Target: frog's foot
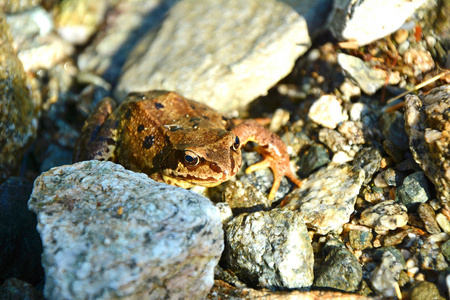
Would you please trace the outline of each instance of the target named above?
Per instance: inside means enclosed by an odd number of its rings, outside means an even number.
[[[268,167],[272,170],[274,178],[273,184],[268,196],[268,200],[273,200],[280,186],[281,181],[284,176],[288,177],[294,184],[300,187],[303,182],[297,178],[297,176],[291,171],[288,154],[283,152],[281,157],[275,153],[271,153],[268,148],[262,147],[257,147],[256,151],[263,155],[264,159],[261,161],[250,166],[245,170],[246,174],[262,169],[264,169]]]

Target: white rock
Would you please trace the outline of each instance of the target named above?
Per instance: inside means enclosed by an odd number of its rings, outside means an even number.
[[[368,65],[362,60],[354,56],[340,53],[338,55],[338,62],[348,77],[352,79],[366,94],[370,95],[374,94],[377,90],[385,85],[387,76],[387,72],[382,70],[373,68]]]
[[[314,122],[328,128],[332,129],[336,128],[338,124],[346,120],[346,115],[344,115],[342,109],[341,105],[336,96],[332,95],[324,95],[314,102],[310,108],[308,115]]]
[[[345,0],[334,1],[333,15],[330,24],[330,30],[337,39],[342,40],[354,40],[361,46],[368,44],[389,34],[399,29],[402,25],[414,12],[418,8],[427,1],[425,0],[415,0],[411,1],[399,0],[365,0],[361,1]]]
[[[213,284],[213,272],[223,249],[223,234],[219,211],[208,199],[189,191],[153,181],[147,175],[126,170],[121,166],[108,162],[87,161],[76,164],[54,168],[37,178],[28,205],[38,216],[38,227],[44,247],[42,261],[46,275],[44,293],[47,299],[107,299],[116,298],[139,299],[180,299],[184,298],[197,299],[205,296]]]
[[[116,91],[117,98],[122,99],[129,91],[145,91],[153,89],[159,89],[175,91],[188,98],[206,103],[220,111],[228,111],[244,107],[256,97],[266,94],[268,89],[291,71],[296,59],[308,49],[310,41],[305,20],[290,6],[275,0],[263,1],[253,0],[249,1],[225,0],[210,1],[206,0],[182,0],[172,7],[160,30],[146,52],[139,57],[130,57],[127,69],[121,77]]]

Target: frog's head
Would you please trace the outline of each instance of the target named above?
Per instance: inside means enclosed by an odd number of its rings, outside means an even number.
[[[185,136],[182,143],[173,145],[174,150],[170,156],[166,158],[161,167],[163,180],[167,183],[187,188],[196,185],[211,187],[228,180],[237,173],[242,163],[240,139],[234,134],[225,130],[219,130],[217,131]]]

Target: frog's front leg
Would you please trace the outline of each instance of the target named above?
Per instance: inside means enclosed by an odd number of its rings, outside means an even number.
[[[249,166],[246,170],[247,174],[260,169],[268,167],[272,170],[274,177],[274,181],[268,197],[270,200],[274,199],[276,193],[279,188],[281,180],[284,176],[288,177],[292,182],[298,186],[300,186],[301,182],[291,170],[289,157],[286,146],[278,136],[266,128],[260,125],[253,120],[245,120],[231,130],[234,134],[238,136],[241,142],[241,147],[250,141],[256,142],[259,146],[255,149],[263,156],[263,160],[253,165]]]

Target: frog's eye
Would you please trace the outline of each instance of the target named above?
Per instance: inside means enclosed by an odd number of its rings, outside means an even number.
[[[197,155],[192,151],[186,150],[184,153],[184,159],[187,165],[192,166],[194,166],[198,164],[199,163],[199,159]]]
[[[236,151],[236,149],[237,151],[240,145],[240,141],[238,137],[236,136],[235,140],[232,146],[232,149]]]

